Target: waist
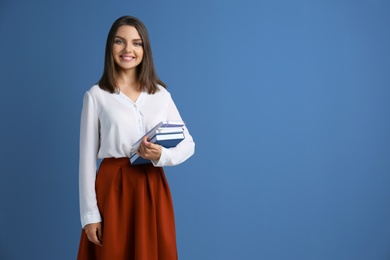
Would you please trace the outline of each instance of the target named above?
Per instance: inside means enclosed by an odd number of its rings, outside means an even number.
[[[153,166],[154,168],[153,164],[150,163],[146,164],[140,164],[132,165],[130,162],[130,158],[126,157],[116,158],[112,157],[110,158],[104,158],[101,163],[102,164],[106,164],[122,166]]]
[[[130,165],[130,159],[127,157],[122,157],[120,158],[105,158],[102,160],[102,164],[109,164],[121,166]]]

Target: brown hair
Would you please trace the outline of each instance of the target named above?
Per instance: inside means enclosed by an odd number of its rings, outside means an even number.
[[[138,32],[141,38],[144,52],[142,62],[137,67],[137,80],[139,84],[140,91],[146,91],[150,94],[154,94],[158,89],[157,85],[160,85],[166,88],[166,86],[159,78],[155,70],[150,42],[147,30],[144,24],[137,18],[130,16],[122,16],[114,22],[110,30],[107,38],[105,54],[105,59],[103,75],[102,76],[98,83],[100,88],[114,94],[117,90],[117,72],[116,65],[112,56],[112,52],[114,41],[118,28],[124,25],[128,25],[134,27]]]

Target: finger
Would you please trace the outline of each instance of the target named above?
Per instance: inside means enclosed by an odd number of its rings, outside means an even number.
[[[102,244],[100,240],[98,239],[97,234],[94,234],[92,238],[91,236],[90,242],[91,242],[99,246],[102,246]]]
[[[149,147],[151,143],[149,142],[147,137],[146,136],[143,140],[143,143],[145,147]]]
[[[141,144],[140,146],[137,151],[137,152],[139,155],[143,155],[144,153],[144,148]]]
[[[95,244],[100,246],[102,245],[98,238],[97,234],[97,230],[93,231],[91,233],[91,231],[87,233],[87,238],[88,236],[89,241]]]
[[[150,148],[143,143],[139,146],[138,153],[138,154],[142,155],[146,155],[148,152]]]
[[[97,230],[97,237],[100,243],[103,241],[103,231],[101,227],[100,226]]]

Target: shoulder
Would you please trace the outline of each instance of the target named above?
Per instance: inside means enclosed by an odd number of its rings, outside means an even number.
[[[103,106],[112,99],[113,94],[100,88],[99,85],[93,85],[90,89],[85,92],[84,97],[84,102],[92,102],[96,107],[97,108]]]
[[[172,96],[171,95],[167,89],[160,85],[156,85],[158,86],[158,89],[156,93],[155,92],[155,96],[156,94],[160,96],[168,97]]]
[[[109,93],[107,91],[103,90],[98,86],[100,85],[95,84],[97,85],[93,85],[89,90],[88,89],[86,93],[87,93],[92,96],[98,96],[104,94],[104,92],[105,92]]]
[[[163,87],[159,85],[158,86],[158,90],[153,94],[149,94],[146,92],[145,91],[147,100],[148,100],[147,103],[152,104],[165,104],[169,102],[172,98],[171,99],[171,94]]]
[[[104,90],[99,87],[99,85],[93,85],[90,89],[86,91],[85,95],[88,96],[89,96],[94,99],[104,99],[108,97],[108,96],[112,96],[112,93],[108,93],[110,92]]]

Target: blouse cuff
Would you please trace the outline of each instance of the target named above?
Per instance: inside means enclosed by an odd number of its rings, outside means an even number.
[[[168,148],[162,147],[162,152],[160,157],[159,160],[152,160],[153,165],[156,167],[161,167],[166,166],[167,161],[169,158],[169,154],[170,152]]]
[[[83,228],[88,224],[94,223],[98,223],[103,221],[102,220],[99,212],[93,212],[95,213],[91,213],[83,215],[81,219],[81,223]]]

